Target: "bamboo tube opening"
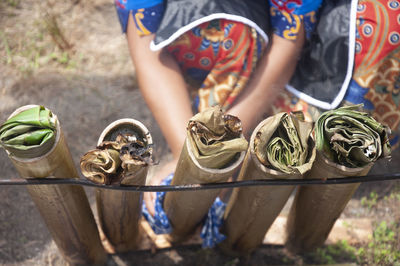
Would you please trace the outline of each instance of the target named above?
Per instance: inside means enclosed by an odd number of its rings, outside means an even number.
[[[48,146],[39,153],[36,151],[31,155],[26,156],[26,151],[11,153],[6,149],[7,154],[22,177],[27,178],[43,178],[52,176],[56,178],[78,178],[78,174],[77,172],[67,145],[59,122],[57,116],[53,113],[56,123],[55,136],[55,140],[51,146]],[[39,106],[37,105],[26,105],[17,109],[10,115],[8,119],[24,111]],[[24,156],[22,157],[16,156],[18,155],[16,154]]]
[[[369,171],[373,165],[373,163],[368,164],[362,167],[349,167],[339,164],[328,159],[321,151],[317,151],[317,157],[316,162],[323,162],[330,169],[337,169],[337,170],[336,174],[338,174],[338,177],[337,175],[333,175],[325,174],[326,178],[344,178],[359,175],[366,175]],[[311,171],[304,177],[307,178],[314,178],[316,177],[310,175]]]
[[[45,157],[52,153],[56,146],[55,144],[59,142],[60,138],[60,132],[61,130],[57,116],[53,113],[52,115],[54,119],[56,128],[55,129],[55,138],[47,142],[41,147],[32,148],[28,151],[23,151],[13,148],[5,148],[8,156],[16,159],[22,162],[26,162],[27,163],[32,162],[36,160],[40,160]],[[7,119],[7,120],[17,115],[22,112],[38,106],[39,105],[30,104],[32,105],[28,105],[22,106],[16,109]],[[45,108],[48,110],[50,109]]]
[[[197,168],[206,173],[212,174],[214,176],[223,175],[227,173],[231,173],[232,174],[235,169],[237,169],[242,162],[246,154],[246,151],[241,151],[243,152],[238,153],[228,162],[221,168],[210,168],[202,166],[196,158],[191,148],[190,142],[188,138],[186,138],[185,144],[189,157],[191,161]],[[199,179],[204,182],[208,182],[210,181],[208,177],[202,178],[205,176],[203,175],[198,175]],[[244,138],[243,133],[242,135],[241,133],[240,138]],[[213,182],[219,182],[217,181],[213,180]],[[221,179],[225,179],[224,177]]]
[[[134,119],[128,118],[123,118],[125,119],[120,119],[113,122],[106,127],[102,132],[98,140],[97,146],[99,145],[104,141],[111,141],[115,140],[118,134],[131,134],[143,141],[148,145],[152,145],[153,141],[150,133],[148,129],[139,121]]]
[[[288,174],[278,170],[268,167],[262,163],[256,155],[255,148],[256,147],[255,142],[256,137],[264,126],[268,124],[272,118],[272,117],[266,119],[259,123],[259,124],[254,130],[251,136],[249,146],[249,153],[254,164],[256,168],[265,173],[268,174],[267,178],[275,178],[296,179],[301,178],[302,174]],[[316,155],[315,143],[313,139],[312,134],[308,139],[308,150],[307,157],[305,163],[314,162]]]

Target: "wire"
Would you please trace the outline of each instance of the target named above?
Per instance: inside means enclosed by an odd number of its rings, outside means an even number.
[[[277,179],[255,180],[250,180],[226,182],[215,183],[197,184],[178,185],[158,186],[133,185],[129,186],[121,185],[107,185],[97,184],[82,178],[75,178],[63,179],[51,177],[45,178],[30,178],[24,179],[20,178],[8,179],[0,179],[0,186],[19,186],[42,185],[78,185],[103,189],[120,190],[127,191],[148,192],[171,191],[191,191],[228,188],[258,186],[275,186],[312,185],[334,185],[355,183],[376,182],[392,180],[400,180],[400,173],[391,173],[393,174],[376,175],[345,177],[346,178],[341,177],[326,179]]]

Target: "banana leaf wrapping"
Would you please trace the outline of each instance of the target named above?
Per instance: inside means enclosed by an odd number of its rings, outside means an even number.
[[[96,265],[105,264],[107,257],[100,240],[99,233],[86,194],[81,186],[69,185],[34,185],[27,187],[29,193],[46,224],[61,254],[70,265]],[[10,159],[21,177],[28,178],[41,178],[45,177],[64,178],[79,178],[76,170],[61,127],[56,116],[43,106],[27,105],[16,110],[2,128],[2,134],[9,136],[14,135],[6,132],[10,130],[15,132],[16,124],[22,122],[28,125],[36,125],[32,128],[33,132],[45,124],[55,126],[52,130],[53,137],[46,139],[54,144],[48,147],[37,145],[39,149],[24,148],[21,154],[14,148],[2,144],[7,151]],[[27,131],[22,134],[31,134]],[[31,152],[36,155],[29,154]]]
[[[113,184],[130,185],[145,185],[149,165],[153,164],[153,157],[152,138],[147,128],[139,121],[132,119],[121,119],[112,123],[104,130],[99,138],[97,149],[88,152],[81,159],[81,168],[82,172],[86,177],[94,182],[107,185]],[[133,250],[137,248],[142,234],[139,224],[141,215],[142,193],[130,191],[117,191],[98,189],[96,192],[97,211],[99,216],[100,226],[111,245],[113,246],[116,252],[124,252]]]
[[[380,158],[385,158],[390,157],[391,149],[388,137],[389,129],[378,122],[368,114],[358,110],[362,107],[359,105],[347,106],[323,113],[316,122],[316,142],[317,150],[322,151],[325,156],[331,161],[351,168],[362,167],[374,162]]]
[[[262,121],[256,128],[251,136],[249,148],[237,180],[282,179],[290,179],[301,178],[304,173],[311,169],[315,156],[315,149],[311,134],[313,124],[299,120],[296,116],[285,113],[279,113]],[[219,245],[225,253],[235,255],[246,255],[250,253],[261,244],[267,231],[284,206],[295,186],[274,186],[272,187],[251,187],[235,188],[226,208],[222,232],[228,237]]]
[[[86,153],[81,159],[80,165],[83,175],[90,180],[96,183],[108,185],[112,184],[133,185],[137,184],[136,175],[149,165],[153,164],[152,153],[152,144],[148,144],[147,139],[139,139],[135,136],[130,134],[119,134],[114,141],[104,141],[99,144],[97,148]]]
[[[227,181],[238,167],[243,160],[248,144],[241,133],[242,127],[239,119],[229,115],[225,115],[219,107],[211,107],[191,118],[188,124],[187,135],[176,169],[171,185],[196,184],[222,182]],[[205,191],[185,192],[166,192],[163,207],[173,228],[169,238],[173,242],[179,242],[185,240],[195,229],[201,222],[221,190],[203,190]]]
[[[42,106],[33,106],[25,110],[8,119],[0,128],[0,145],[4,147],[10,154],[14,154],[19,157],[28,158],[35,158],[45,153],[53,146],[55,141],[56,119],[50,111]]]
[[[359,106],[347,106],[323,113],[316,122],[315,132],[317,152],[317,157],[312,169],[305,177],[321,179],[338,177],[363,176],[367,174],[375,161],[380,158],[388,157],[390,153],[390,145],[388,141],[388,130],[366,113],[358,111]],[[299,253],[311,251],[323,245],[337,219],[358,187],[359,183],[347,184],[323,186],[301,186],[296,195],[288,217],[286,246],[291,253]]]

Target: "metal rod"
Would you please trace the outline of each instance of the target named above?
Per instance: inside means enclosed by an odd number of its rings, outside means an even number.
[[[251,186],[284,186],[301,185],[305,186],[314,185],[321,185],[344,184],[356,183],[377,182],[395,180],[400,180],[400,173],[389,173],[387,174],[382,174],[363,176],[358,176],[343,178],[338,177],[327,179],[294,179],[288,180],[284,179],[266,180],[256,180],[238,181],[214,183],[181,185],[157,186],[142,186],[140,185],[124,186],[104,185],[96,184],[84,179],[70,179],[66,178],[62,179],[56,179],[52,177],[44,178],[30,178],[26,179],[18,178],[6,179],[0,178],[0,186],[6,186],[15,185],[19,186],[42,185],[79,185],[89,187],[93,187],[102,189],[147,192],[174,191],[191,191],[213,189],[229,188]]]

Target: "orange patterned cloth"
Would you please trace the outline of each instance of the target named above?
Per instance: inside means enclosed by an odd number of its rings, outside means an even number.
[[[400,133],[399,131],[400,121],[400,1],[396,0],[382,1],[360,0],[357,9],[357,26],[355,66],[353,76],[353,80],[344,99],[351,103],[363,103],[366,110],[370,112],[378,121],[389,126],[392,130],[391,141],[392,146],[398,146]]]
[[[223,19],[218,19],[201,24],[180,36],[179,38],[167,47],[167,50],[176,58],[189,85],[195,89],[192,92],[194,96],[194,108],[199,112],[210,106],[220,104],[224,110],[228,109],[234,101],[237,96],[245,87],[265,47],[265,42],[255,29],[241,23]]]

